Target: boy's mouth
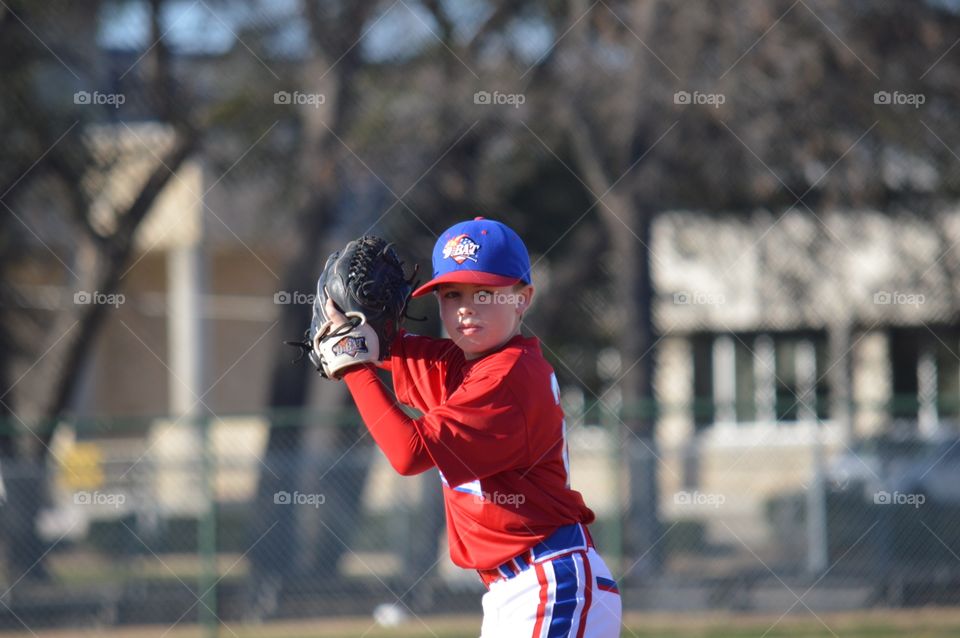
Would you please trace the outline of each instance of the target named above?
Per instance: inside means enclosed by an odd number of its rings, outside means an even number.
[[[457,329],[460,333],[467,336],[472,335],[478,332],[482,329],[479,325],[467,323],[463,324],[459,324]]]

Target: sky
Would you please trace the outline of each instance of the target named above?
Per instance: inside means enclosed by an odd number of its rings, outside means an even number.
[[[175,0],[168,3],[162,19],[165,40],[173,50],[182,54],[220,54],[229,50],[236,42],[237,34],[248,24],[253,24],[258,32],[266,32],[271,24],[290,23],[266,43],[275,54],[297,56],[306,50],[308,42],[306,26],[298,17],[300,9],[300,0],[279,0],[232,3],[219,0]],[[361,44],[367,57],[374,61],[411,55],[435,38],[438,27],[431,15],[414,0],[398,0],[373,21]],[[150,46],[149,3],[144,1],[113,1],[103,3],[98,40],[103,48],[142,51]],[[486,4],[475,0],[447,0],[443,3],[456,23],[456,37],[463,39],[470,37],[476,25],[480,24],[490,10]],[[547,51],[554,39],[548,28],[530,21],[520,21],[513,32],[521,52],[533,61]]]

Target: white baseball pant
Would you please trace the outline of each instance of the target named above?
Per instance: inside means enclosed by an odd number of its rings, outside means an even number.
[[[584,551],[577,551],[535,564],[509,579],[493,582],[482,600],[483,614],[481,638],[617,638],[620,634],[622,608],[620,594],[608,568],[598,553],[592,547]]]

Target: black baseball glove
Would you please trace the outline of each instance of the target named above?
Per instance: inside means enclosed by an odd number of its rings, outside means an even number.
[[[340,371],[357,363],[387,359],[410,297],[417,268],[409,278],[405,276],[402,263],[392,245],[378,237],[365,235],[348,243],[344,248],[330,255],[318,280],[311,323],[303,342],[293,342],[307,352],[314,366],[324,377],[337,377]],[[329,297],[350,322],[339,326],[333,326],[324,309]]]

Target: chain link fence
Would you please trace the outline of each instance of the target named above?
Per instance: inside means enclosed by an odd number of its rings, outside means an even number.
[[[432,471],[416,477],[398,477],[352,414],[323,412],[283,415],[302,443],[289,454],[267,454],[268,420],[259,414],[187,423],[173,420],[63,422],[46,464],[5,461],[2,469],[7,498],[0,511],[5,526],[15,519],[23,498],[43,501],[35,535],[45,548],[42,579],[5,571],[0,622],[5,627],[170,625],[223,622],[235,627],[282,619],[360,616],[385,624],[439,614],[477,615],[483,588],[475,574],[452,566],[447,555],[439,477]],[[591,532],[620,583],[627,609],[666,611],[735,610],[778,613],[802,605],[816,612],[956,602],[960,519],[955,476],[960,470],[960,447],[953,438],[877,437],[851,442],[826,420],[715,426],[694,440],[654,449],[660,484],[660,571],[653,580],[630,577],[639,557],[623,550],[624,434],[616,415],[595,404],[591,410],[568,415],[572,483],[598,515]],[[661,406],[660,413],[694,419],[693,404]]]
[[[49,549],[44,558],[44,579],[5,572],[3,626],[8,629],[87,624],[193,623],[214,617],[237,623],[293,618],[395,614],[477,613],[483,588],[476,574],[453,566],[447,555],[440,481],[435,471],[409,478],[398,476],[353,416],[331,413],[285,414],[291,430],[304,422],[297,451],[271,455],[265,450],[270,422],[259,414],[191,423],[162,419],[132,422],[62,423],[46,465],[7,461],[1,469],[9,498],[0,510],[7,521],[22,509],[16,498],[43,500],[36,538]],[[593,424],[571,435],[571,450],[600,517],[593,531],[613,548],[616,540],[615,450],[607,430]]]

